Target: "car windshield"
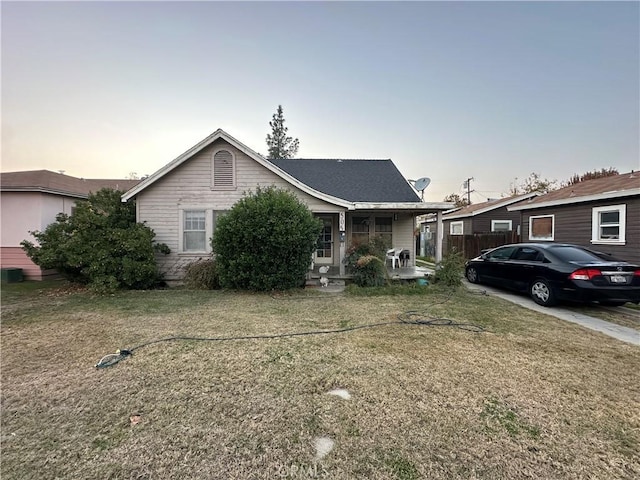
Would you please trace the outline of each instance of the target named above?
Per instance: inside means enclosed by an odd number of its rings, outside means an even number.
[[[604,260],[595,254],[586,250],[571,246],[561,246],[549,250],[560,259],[567,262],[575,262],[579,263],[590,262],[601,262]]]

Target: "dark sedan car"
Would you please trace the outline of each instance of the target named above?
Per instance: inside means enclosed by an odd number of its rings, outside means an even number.
[[[502,246],[491,250],[467,262],[465,269],[467,279],[472,283],[486,283],[528,293],[535,302],[544,306],[551,306],[562,300],[585,302],[596,301],[604,305],[618,306],[628,302],[640,303],[640,266],[618,260],[604,254],[571,244],[543,243],[522,243]]]

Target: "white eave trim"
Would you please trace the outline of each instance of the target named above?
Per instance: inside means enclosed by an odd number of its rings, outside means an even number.
[[[84,194],[72,192],[41,187],[2,187],[0,190],[2,192],[20,192],[43,193],[57,195],[76,198],[83,199],[87,199],[89,194]]]
[[[533,192],[531,193],[518,196],[518,197],[509,199],[502,202],[496,203],[478,210],[468,213],[452,214],[450,215],[445,213],[443,220],[452,220],[471,217],[481,214],[486,213],[499,208],[505,207],[514,203],[521,202],[529,198],[536,197],[540,195],[538,192]],[[507,210],[512,210],[507,207]]]
[[[451,208],[453,205],[452,203],[434,202],[354,202],[354,206],[355,210],[399,210],[422,211],[428,212],[441,211],[445,211]]]
[[[179,166],[193,156],[217,140],[221,138],[260,164],[286,181],[293,186],[314,197],[329,203],[349,209],[353,209],[353,203],[342,199],[325,194],[316,190],[301,182],[260,155],[222,130],[218,129],[206,138],[157,171],[135,186],[121,197],[123,202],[127,201],[134,197],[146,188]]]
[[[613,199],[632,196],[640,196],[640,187],[626,190],[606,192],[596,194],[580,196],[542,202],[518,205],[512,207],[508,207],[508,211],[518,211],[542,208],[580,203],[603,200]]]

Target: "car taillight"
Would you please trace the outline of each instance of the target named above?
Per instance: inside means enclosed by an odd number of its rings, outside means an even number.
[[[601,271],[596,269],[580,269],[573,272],[569,277],[572,280],[590,280],[597,276],[601,276]]]
[[[634,272],[634,276],[639,277],[640,277],[640,268],[639,270],[635,270]]]

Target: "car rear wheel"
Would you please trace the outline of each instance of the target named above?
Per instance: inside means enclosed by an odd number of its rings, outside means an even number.
[[[471,283],[475,284],[479,283],[479,278],[478,273],[475,267],[468,267],[466,273],[467,280]]]
[[[555,305],[557,302],[555,295],[549,283],[546,279],[536,279],[531,285],[529,290],[531,298],[538,304],[544,306],[549,307]]]

